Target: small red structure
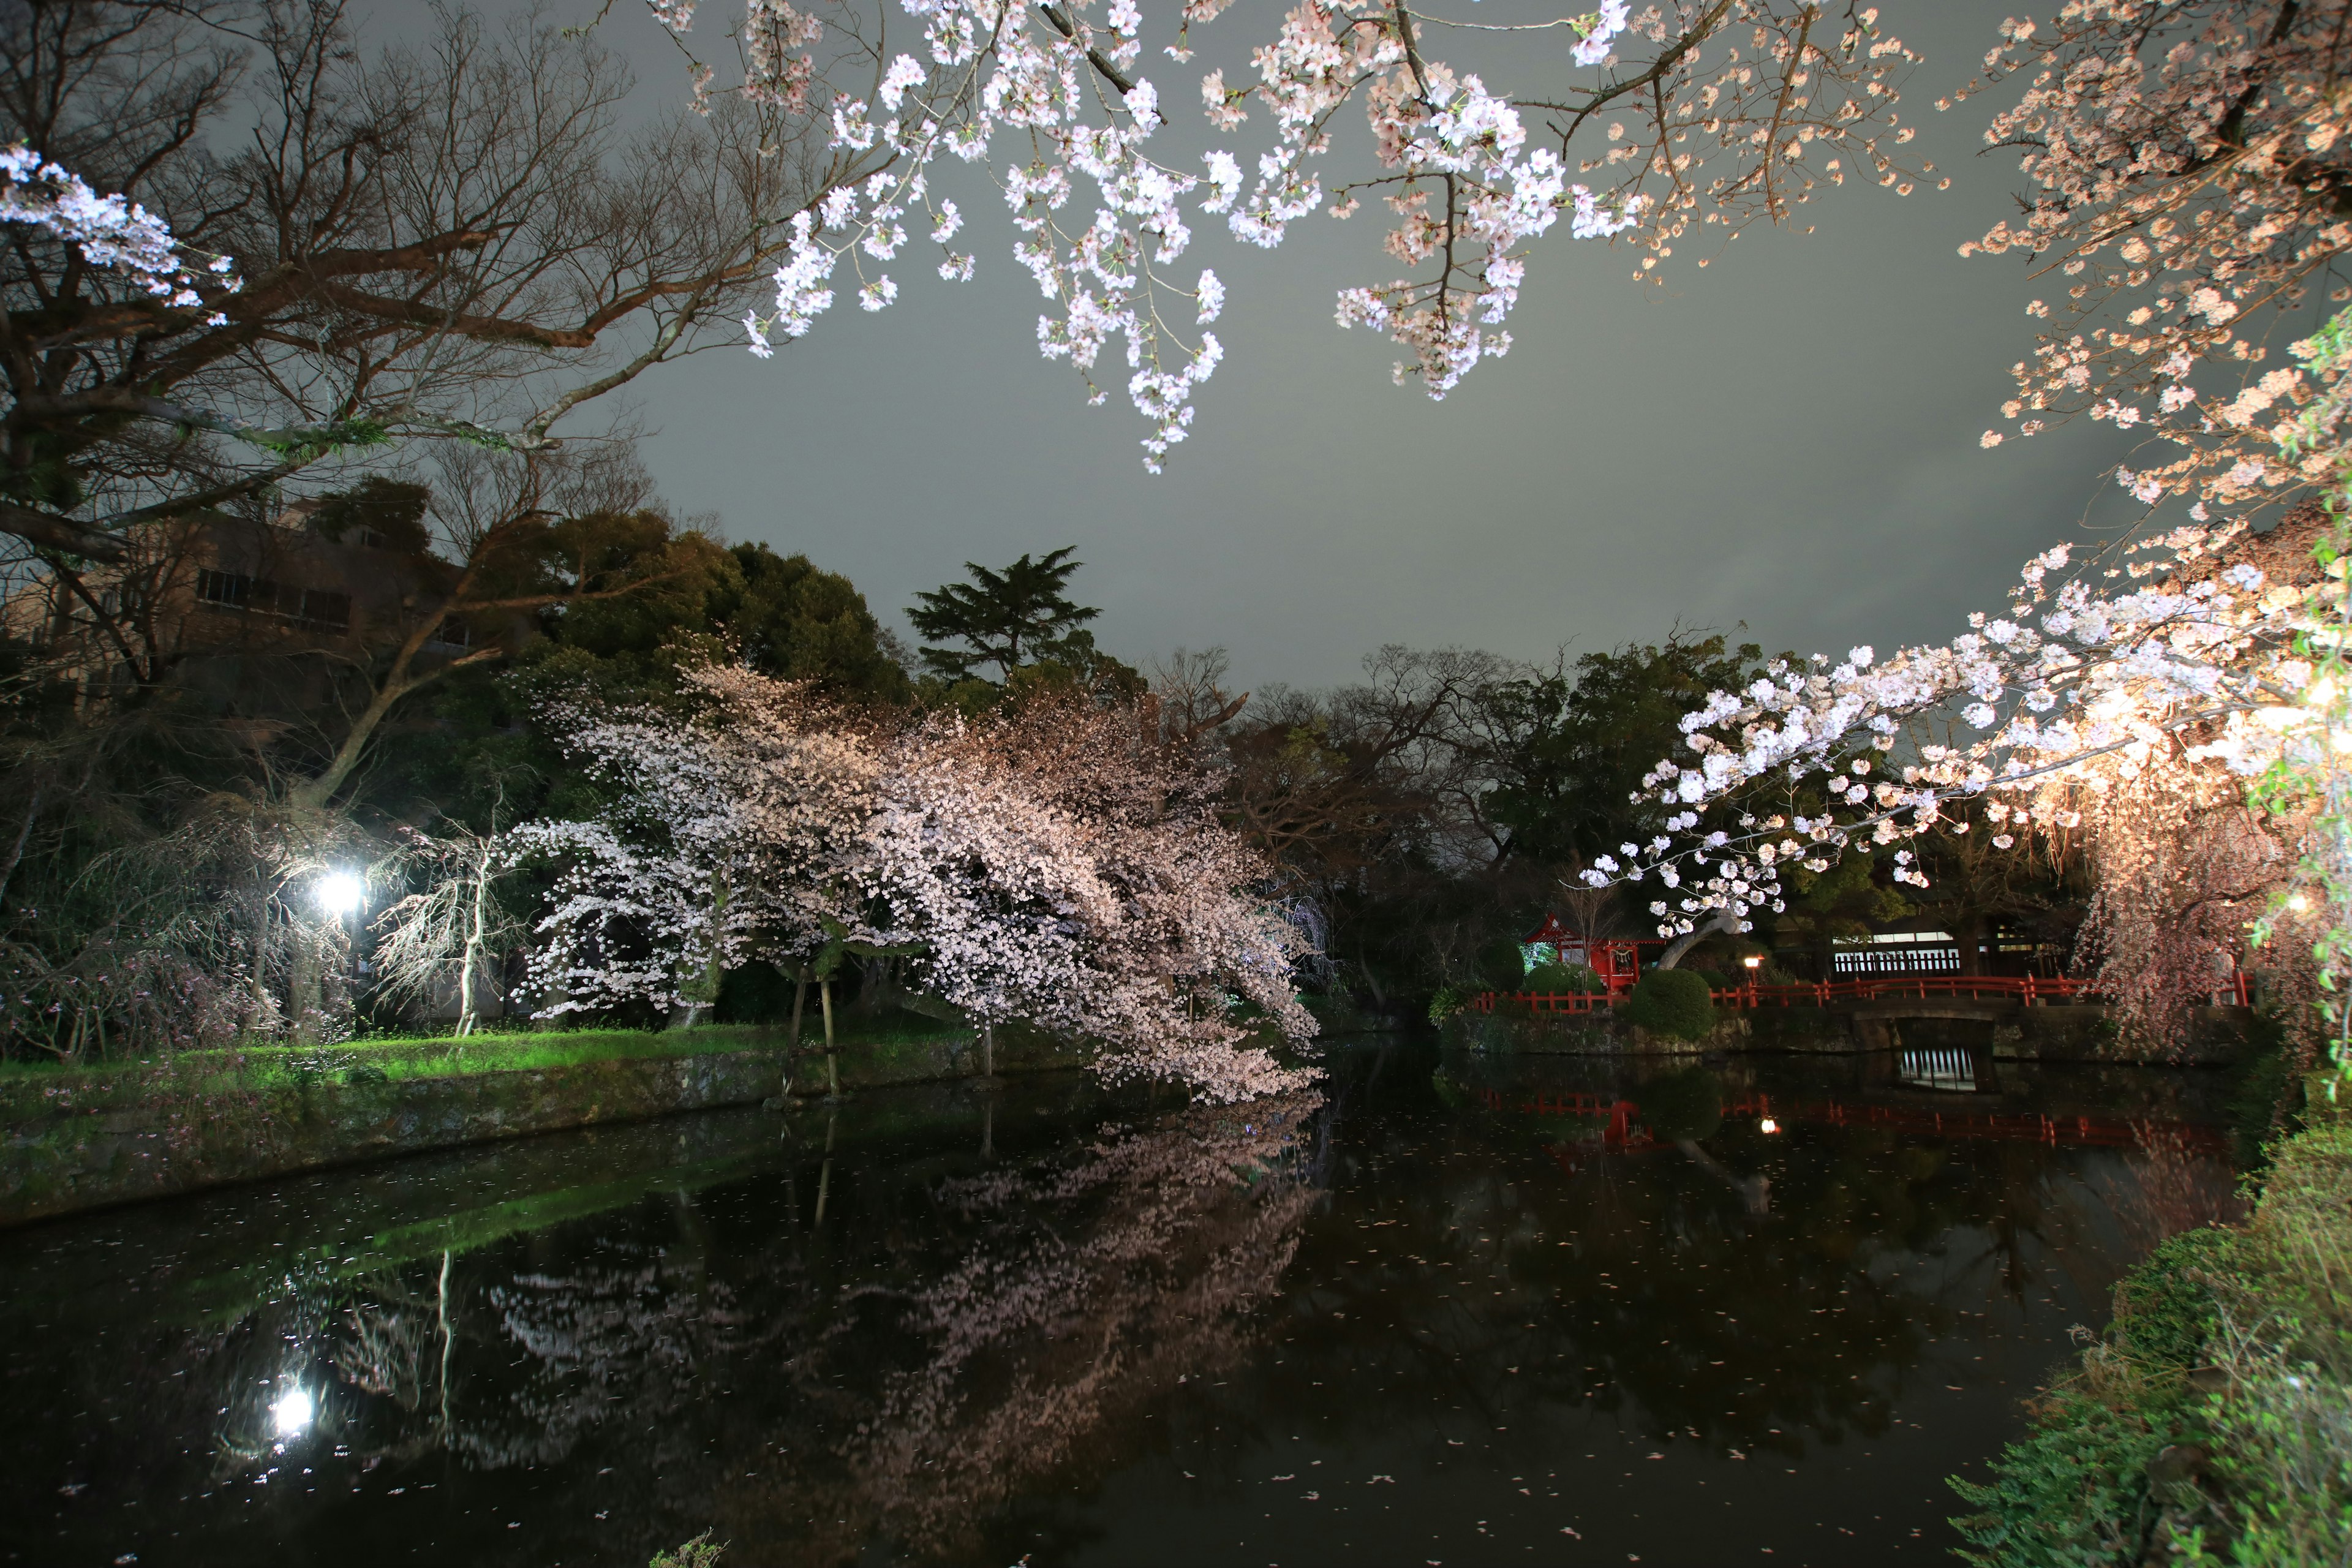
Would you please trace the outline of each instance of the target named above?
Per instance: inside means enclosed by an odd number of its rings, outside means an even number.
[[[1590,967],[1604,983],[1612,998],[1632,990],[1643,968],[1643,948],[1662,949],[1667,944],[1662,939],[1590,938],[1563,925],[1557,916],[1548,913],[1538,929],[1522,939],[1521,952],[1528,969],[1553,960],[1563,965]]]

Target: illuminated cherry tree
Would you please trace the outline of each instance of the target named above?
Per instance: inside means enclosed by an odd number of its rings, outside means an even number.
[[[978,263],[943,174],[952,162],[978,166],[1002,193],[1017,232],[1013,252],[1049,303],[1037,326],[1041,352],[1076,367],[1093,391],[1105,348],[1122,342],[1129,400],[1154,427],[1143,444],[1152,470],[1193,423],[1192,395],[1220,363],[1224,281],[1191,261],[1193,217],[1212,218],[1249,247],[1274,247],[1318,207],[1344,218],[1372,196],[1392,214],[1385,247],[1409,276],[1337,290],[1338,321],[1383,331],[1409,353],[1396,374],[1441,397],[1482,359],[1506,353],[1529,245],[1562,222],[1575,237],[1622,237],[1642,247],[1646,276],[1681,243],[1732,235],[1754,217],[1782,220],[1819,185],[1861,175],[1904,189],[1927,168],[1900,164],[1896,75],[1916,58],[1862,5],[1835,16],[1819,0],[1683,0],[1633,13],[1625,0],[1522,26],[1450,21],[1371,0],[1302,0],[1250,56],[1255,80],[1228,84],[1221,68],[1198,79],[1199,102],[1216,138],[1255,132],[1258,150],[1162,151],[1171,100],[1143,73],[1146,15],[1137,0],[1021,5],[1006,0],[921,0],[796,6],[788,0],[747,0],[732,35],[744,73],[737,91],[822,125],[834,185],[816,210],[798,215],[772,308],[745,320],[754,353],[805,333],[845,290],[869,312],[895,301],[911,223],[939,247],[938,274],[968,280]],[[1516,104],[1488,90],[1476,65],[1447,63],[1428,52],[1437,35],[1554,74],[1544,96]],[[1192,58],[1192,29],[1217,19],[1230,0],[1164,1],[1153,9],[1162,53],[1181,67]],[[1363,111],[1379,173],[1331,184],[1323,171],[1342,110]],[[647,0],[660,24],[688,42],[698,9],[691,0]],[[902,10],[921,40],[904,52],[885,42]],[[716,68],[695,62],[698,100],[715,91]]]
[[[2251,941],[2276,942],[2290,992],[2341,989],[2352,922],[2352,681],[2344,667],[2347,626],[2341,514],[2314,503],[2259,538],[2242,521],[2184,527],[2079,569],[2063,545],[2031,562],[2005,615],[1970,616],[1970,630],[1948,644],[1769,664],[1740,691],[1720,691],[1682,721],[1689,755],[1660,762],[1643,785],[1666,814],[1664,833],[1601,859],[1586,880],[1654,884],[1661,932],[1682,935],[1714,921],[1746,930],[1756,912],[1783,909],[1781,879],[1793,865],[1819,872],[1851,850],[1890,851],[1898,881],[1927,885],[1907,841],[1930,831],[1984,831],[2004,850],[2037,833],[2084,833],[2101,882],[2085,934],[2104,984],[2158,1025],[2217,980],[2212,961]],[[2322,457],[2340,493],[2347,479],[2344,415],[2352,403],[2352,322],[2342,317],[2295,347],[2300,372],[2317,391],[2280,437],[2284,462]],[[2347,1023],[2340,999],[2326,1010],[2339,1040]]]
[[[542,1016],[639,1000],[672,1010],[689,1026],[715,1005],[724,973],[752,960],[803,957],[843,929],[861,940],[878,936],[861,921],[865,839],[885,762],[874,738],[796,683],[775,681],[740,668],[689,671],[684,684],[703,710],[688,717],[647,709],[604,714],[557,706],[547,721],[607,798],[604,810],[589,819],[530,823],[509,837],[508,857],[547,860],[560,868],[531,965]]]
[[[1096,1043],[1097,1069],[1108,1077],[1172,1076],[1213,1100],[1295,1089],[1307,1075],[1276,1063],[1257,1031],[1300,1041],[1315,1031],[1292,986],[1299,943],[1293,928],[1258,893],[1267,870],[1208,810],[1209,782],[1132,710],[1076,701],[1034,703],[1020,716],[979,726],[937,721],[907,738],[870,835],[869,889],[888,914],[891,940],[921,944],[917,972],[933,990],[985,1025],[1014,1017]]]
[[[689,1026],[714,1005],[722,973],[747,961],[766,922],[747,791],[736,759],[698,727],[650,710],[602,716],[560,710],[551,714],[551,728],[592,780],[608,793],[606,808],[595,818],[525,823],[512,834],[508,851],[518,859],[541,859],[558,866],[549,910],[534,928],[541,942],[530,961],[530,987],[541,1000],[538,1016],[552,1016],[643,1001],[680,1015]]]
[[[558,868],[531,972],[541,1016],[648,1001],[690,1025],[714,1005],[724,973],[755,960],[795,960],[840,940],[907,952],[915,980],[986,1030],[1015,1018],[1091,1043],[1106,1077],[1174,1077],[1213,1100],[1298,1088],[1309,1075],[1275,1060],[1271,1040],[1304,1041],[1315,1027],[1292,989],[1297,934],[1259,894],[1267,870],[1211,812],[1213,782],[1135,710],[1039,700],[1020,716],[977,724],[930,719],[895,732],[824,706],[799,686],[730,668],[688,676],[700,713],[554,711],[550,721],[606,798],[594,816],[530,824],[510,836],[505,853]]]
[[[2349,297],[2342,285],[2323,283],[2352,242],[2352,83],[2347,73],[2344,6],[2287,0],[2224,0],[2189,6],[2160,0],[2104,0],[2066,6],[2053,21],[2008,20],[1973,91],[2023,84],[1985,131],[1987,146],[2018,149],[2030,188],[2021,214],[1998,224],[1962,253],[2024,254],[2053,282],[2053,297],[2028,309],[2050,322],[2031,356],[2013,366],[2017,394],[2002,409],[2017,434],[2030,436],[2073,414],[2157,434],[2175,450],[2117,472],[2121,484],[2150,505],[2169,496],[2234,509],[2285,498],[2332,475],[2330,454],[2291,440],[2296,407],[2321,391],[2303,366],[2263,366],[2277,317],[2323,284],[2337,303]]]

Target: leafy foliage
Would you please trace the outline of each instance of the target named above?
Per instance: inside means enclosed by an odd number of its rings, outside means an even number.
[[[1643,840],[1657,833],[1664,808],[1628,801],[1660,759],[1677,753],[1683,744],[1679,721],[1717,689],[1738,688],[1762,655],[1758,644],[1730,647],[1720,634],[1698,637],[1677,632],[1660,644],[1585,655],[1568,671],[1503,681],[1479,694],[1496,741],[1490,765],[1496,782],[1485,795],[1485,813],[1505,833],[1505,853],[1565,866],[1587,866],[1629,839]]]
[[[2344,1463],[2352,1437],[2352,1127],[2329,1123],[2281,1143],[2259,1205],[2243,1229],[2203,1228],[2171,1237],[2116,1288],[2115,1322],[2035,1409],[2035,1429],[1996,1459],[1989,1483],[1951,1482],[1977,1512],[1954,1521],[1973,1548],[1970,1562],[2126,1568],[2148,1561],[2283,1565],[2335,1560],[2352,1535],[2352,1477]]]
[[[1588,965],[1564,964],[1553,962],[1540,964],[1528,973],[1518,988],[1538,994],[1597,994],[1607,990],[1606,982]]]
[[[1099,611],[1073,602],[1063,591],[1080,566],[1073,547],[1062,547],[1034,560],[1026,552],[1002,572],[967,562],[971,584],[950,584],[917,595],[918,604],[908,611],[910,623],[928,642],[919,650],[927,669],[950,681],[975,678],[982,667],[994,664],[1000,683],[1025,665],[1094,653],[1089,634],[1081,649],[1074,640]]]
[[[1655,969],[1642,976],[1618,1014],[1624,1021],[1652,1031],[1691,1041],[1704,1039],[1716,1026],[1716,1013],[1706,979],[1695,973],[1677,969]]]
[[[724,1545],[709,1541],[709,1531],[706,1531],[676,1549],[658,1551],[649,1562],[648,1568],[716,1568],[723,1553]]]

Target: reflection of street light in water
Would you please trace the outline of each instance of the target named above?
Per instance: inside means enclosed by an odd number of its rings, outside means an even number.
[[[271,1406],[276,1436],[282,1439],[297,1436],[308,1429],[313,1418],[314,1409],[312,1398],[306,1391],[298,1386],[286,1391]]]
[[[321,909],[332,917],[342,918],[359,909],[364,899],[364,882],[356,873],[340,870],[328,873],[318,881],[316,898]]]
[[[1775,1118],[1766,1117],[1759,1121],[1759,1131],[1765,1134],[1776,1134],[1780,1130],[1779,1125]]]

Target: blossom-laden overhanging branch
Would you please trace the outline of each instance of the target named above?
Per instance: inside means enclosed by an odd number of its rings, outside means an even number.
[[[2352,904],[2352,858],[2345,854],[2343,758],[2352,752],[2352,695],[2343,665],[2347,616],[2341,499],[2335,510],[2310,503],[2264,536],[2238,522],[2186,527],[2127,549],[2114,564],[2065,574],[2071,551],[2061,545],[2031,562],[2004,616],[1971,616],[1969,631],[1948,644],[1767,664],[1742,690],[1717,692],[1682,722],[1691,756],[1663,761],[1644,780],[1645,795],[1664,813],[1664,832],[1601,859],[1587,882],[1657,884],[1650,907],[1664,934],[1688,934],[1713,921],[1748,930],[1758,913],[1784,910],[1783,879],[1794,867],[1819,873],[1849,852],[1891,850],[1895,879],[1924,888],[1928,879],[1906,843],[1928,833],[1985,831],[2005,851],[2037,835],[2088,828],[2108,840],[2090,928],[2106,977],[2126,981],[2127,1006],[2160,1005],[2158,991],[2195,989],[2194,952],[2152,956],[2167,941],[2223,952],[2284,933],[2315,953],[2319,989],[2340,990]],[[2352,328],[2343,317],[2295,348],[2305,374],[2323,388],[2282,443],[2290,461],[2318,452],[2344,479],[2340,426],[2352,362]],[[2148,901],[2155,886],[2193,883],[2198,897]],[[2341,1005],[2327,1013],[2342,1037]]]
[[[1316,1027],[1294,994],[1293,968],[1303,953],[1297,930],[1259,895],[1270,869],[1214,816],[1210,775],[1155,734],[1139,711],[1073,700],[1037,700],[1014,717],[979,726],[936,721],[905,738],[869,835],[867,884],[898,940],[923,943],[918,972],[932,988],[981,1021],[1014,1017],[1098,1042],[1097,1068],[1108,1078],[1176,1076],[1210,1099],[1231,1100],[1297,1087],[1304,1077],[1277,1064],[1256,1037],[1260,1030],[1303,1041]]]
[[[2301,0],[2105,0],[2067,6],[2049,23],[2011,18],[1972,91],[2021,79],[2025,89],[1986,130],[1987,146],[2016,148],[2031,188],[2021,215],[2000,222],[1961,253],[2025,254],[2055,286],[2028,314],[2049,321],[2032,356],[2011,367],[2017,392],[2001,411],[2021,437],[2075,414],[2147,432],[2176,450],[2119,468],[2118,482],[2149,505],[2172,495],[2234,511],[2293,497],[2333,476],[2329,452],[2289,440],[2296,405],[2322,393],[2303,368],[2262,369],[2275,326],[2321,285],[2338,304],[2352,294],[2328,277],[2352,242],[2352,63],[2343,47],[2352,5]],[[2221,374],[2227,385],[2198,387],[2199,371]],[[1998,446],[2007,434],[1991,429],[1981,442]]]
[[[1720,911],[1738,921],[1780,903],[1780,875],[1794,865],[1819,872],[1850,848],[1887,847],[1942,826],[1967,831],[1952,809],[1980,798],[1995,846],[2006,848],[2036,826],[2071,829],[2078,818],[2052,786],[2090,782],[2105,768],[2137,768],[2173,748],[2250,779],[2313,741],[2304,719],[2313,680],[2306,584],[2281,578],[2252,563],[2242,526],[2180,529],[2160,541],[2159,557],[2120,568],[2145,584],[2110,593],[2083,574],[2053,584],[2071,554],[2061,545],[2032,562],[2005,616],[1971,616],[1971,630],[1946,645],[1906,647],[1884,659],[1864,646],[1840,662],[1771,660],[1742,691],[1719,693],[1682,721],[1693,758],[1662,761],[1644,784],[1667,814],[1664,833],[1600,859],[1588,882],[1656,881],[1666,896],[1651,903],[1664,931],[1685,932]],[[1944,744],[1916,738],[1920,728],[1954,712],[1966,739]],[[1896,877],[1925,885],[1909,851],[1895,851]]]
[[[1969,831],[1953,808],[1979,799],[1997,847],[2038,826],[2075,826],[2063,792],[2174,755],[2249,780],[2285,763],[2315,761],[2352,737],[2314,716],[2336,694],[2313,649],[2336,644],[2332,581],[2311,553],[2331,526],[2318,508],[2260,539],[2238,523],[2187,527],[2130,548],[2124,563],[2065,575],[2071,547],[2055,547],[2030,563],[2004,616],[1971,616],[1969,631],[1947,645],[1903,648],[1886,658],[1858,647],[1843,662],[1772,660],[1740,691],[1718,691],[1682,721],[1692,758],[1662,760],[1643,785],[1667,814],[1664,833],[1602,859],[1588,881],[1656,879],[1668,896],[1651,904],[1665,931],[1685,931],[1719,911],[1740,921],[1780,901],[1780,875],[1792,865],[1818,871],[1851,847],[1890,846],[1940,826]],[[2342,381],[2340,327],[2298,346],[2313,369]],[[1943,743],[1920,738],[1922,728],[1943,718],[1958,728]],[[1896,852],[1898,879],[1924,883],[1909,852]]]
[[[91,266],[119,271],[133,279],[140,289],[170,310],[195,310],[242,287],[230,257],[190,255],[162,219],[121,195],[99,195],[79,176],[20,143],[0,150],[0,222],[29,226],[73,246]],[[226,321],[215,311],[212,325]]]
[[[1274,1058],[1266,1036],[1303,1042],[1315,1029],[1291,987],[1297,932],[1256,894],[1266,870],[1209,811],[1209,783],[1133,710],[1042,700],[1013,718],[976,725],[933,720],[899,731],[825,708],[794,685],[727,668],[689,678],[707,710],[690,718],[653,710],[558,715],[554,725],[607,796],[598,814],[517,829],[509,852],[552,863],[557,875],[531,970],[542,1016],[648,1002],[689,1023],[715,1005],[724,973],[754,961],[797,963],[829,942],[904,952],[914,980],[984,1026],[1014,1018],[1091,1041],[1105,1077],[1174,1077],[1217,1101],[1297,1088],[1307,1075]]]
[[[1160,159],[1151,143],[1167,119],[1158,87],[1140,73],[1144,14],[1137,0],[1021,5],[1006,0],[899,0],[922,34],[919,50],[896,52],[885,43],[898,6],[803,8],[783,0],[748,0],[736,34],[748,98],[829,121],[829,150],[851,177],[796,222],[772,310],[745,319],[754,353],[805,333],[836,300],[836,272],[848,262],[863,310],[890,305],[909,222],[927,223],[943,279],[969,279],[977,258],[955,247],[965,216],[932,183],[941,156],[985,166],[1021,232],[1013,251],[1052,305],[1037,327],[1042,353],[1077,367],[1101,403],[1094,374],[1105,346],[1123,339],[1130,401],[1154,426],[1143,447],[1153,472],[1193,423],[1192,394],[1216,369],[1225,285],[1211,269],[1177,276],[1192,241],[1185,201],[1250,245],[1272,248],[1319,205],[1344,218],[1376,194],[1396,216],[1385,248],[1421,276],[1338,291],[1338,320],[1382,331],[1411,354],[1396,374],[1441,397],[1481,360],[1507,353],[1528,245],[1564,218],[1576,237],[1633,237],[1648,276],[1696,225],[1730,235],[1758,215],[1780,221],[1822,181],[1842,184],[1850,170],[1906,190],[1916,173],[1896,163],[1895,73],[1916,59],[1862,6],[1835,16],[1817,0],[1712,0],[1647,7],[1636,17],[1623,0],[1526,26],[1497,26],[1417,13],[1400,0],[1302,0],[1252,57],[1256,84],[1228,87],[1220,69],[1199,83],[1210,125],[1229,133],[1262,111],[1272,133],[1251,174],[1233,150],[1211,148],[1196,171]],[[1447,28],[1482,44],[1497,32],[1570,41],[1562,87],[1525,107],[1551,116],[1542,133],[1477,75],[1428,56],[1428,38]],[[1319,171],[1341,109],[1360,102],[1381,173],[1328,191]],[[1182,0],[1168,56],[1191,60],[1190,27],[1215,19],[1230,0]],[[689,0],[647,0],[661,25],[684,40],[698,9]],[[1618,49],[1647,42],[1647,60],[1621,62]],[[710,91],[712,68],[696,64],[698,95]]]

